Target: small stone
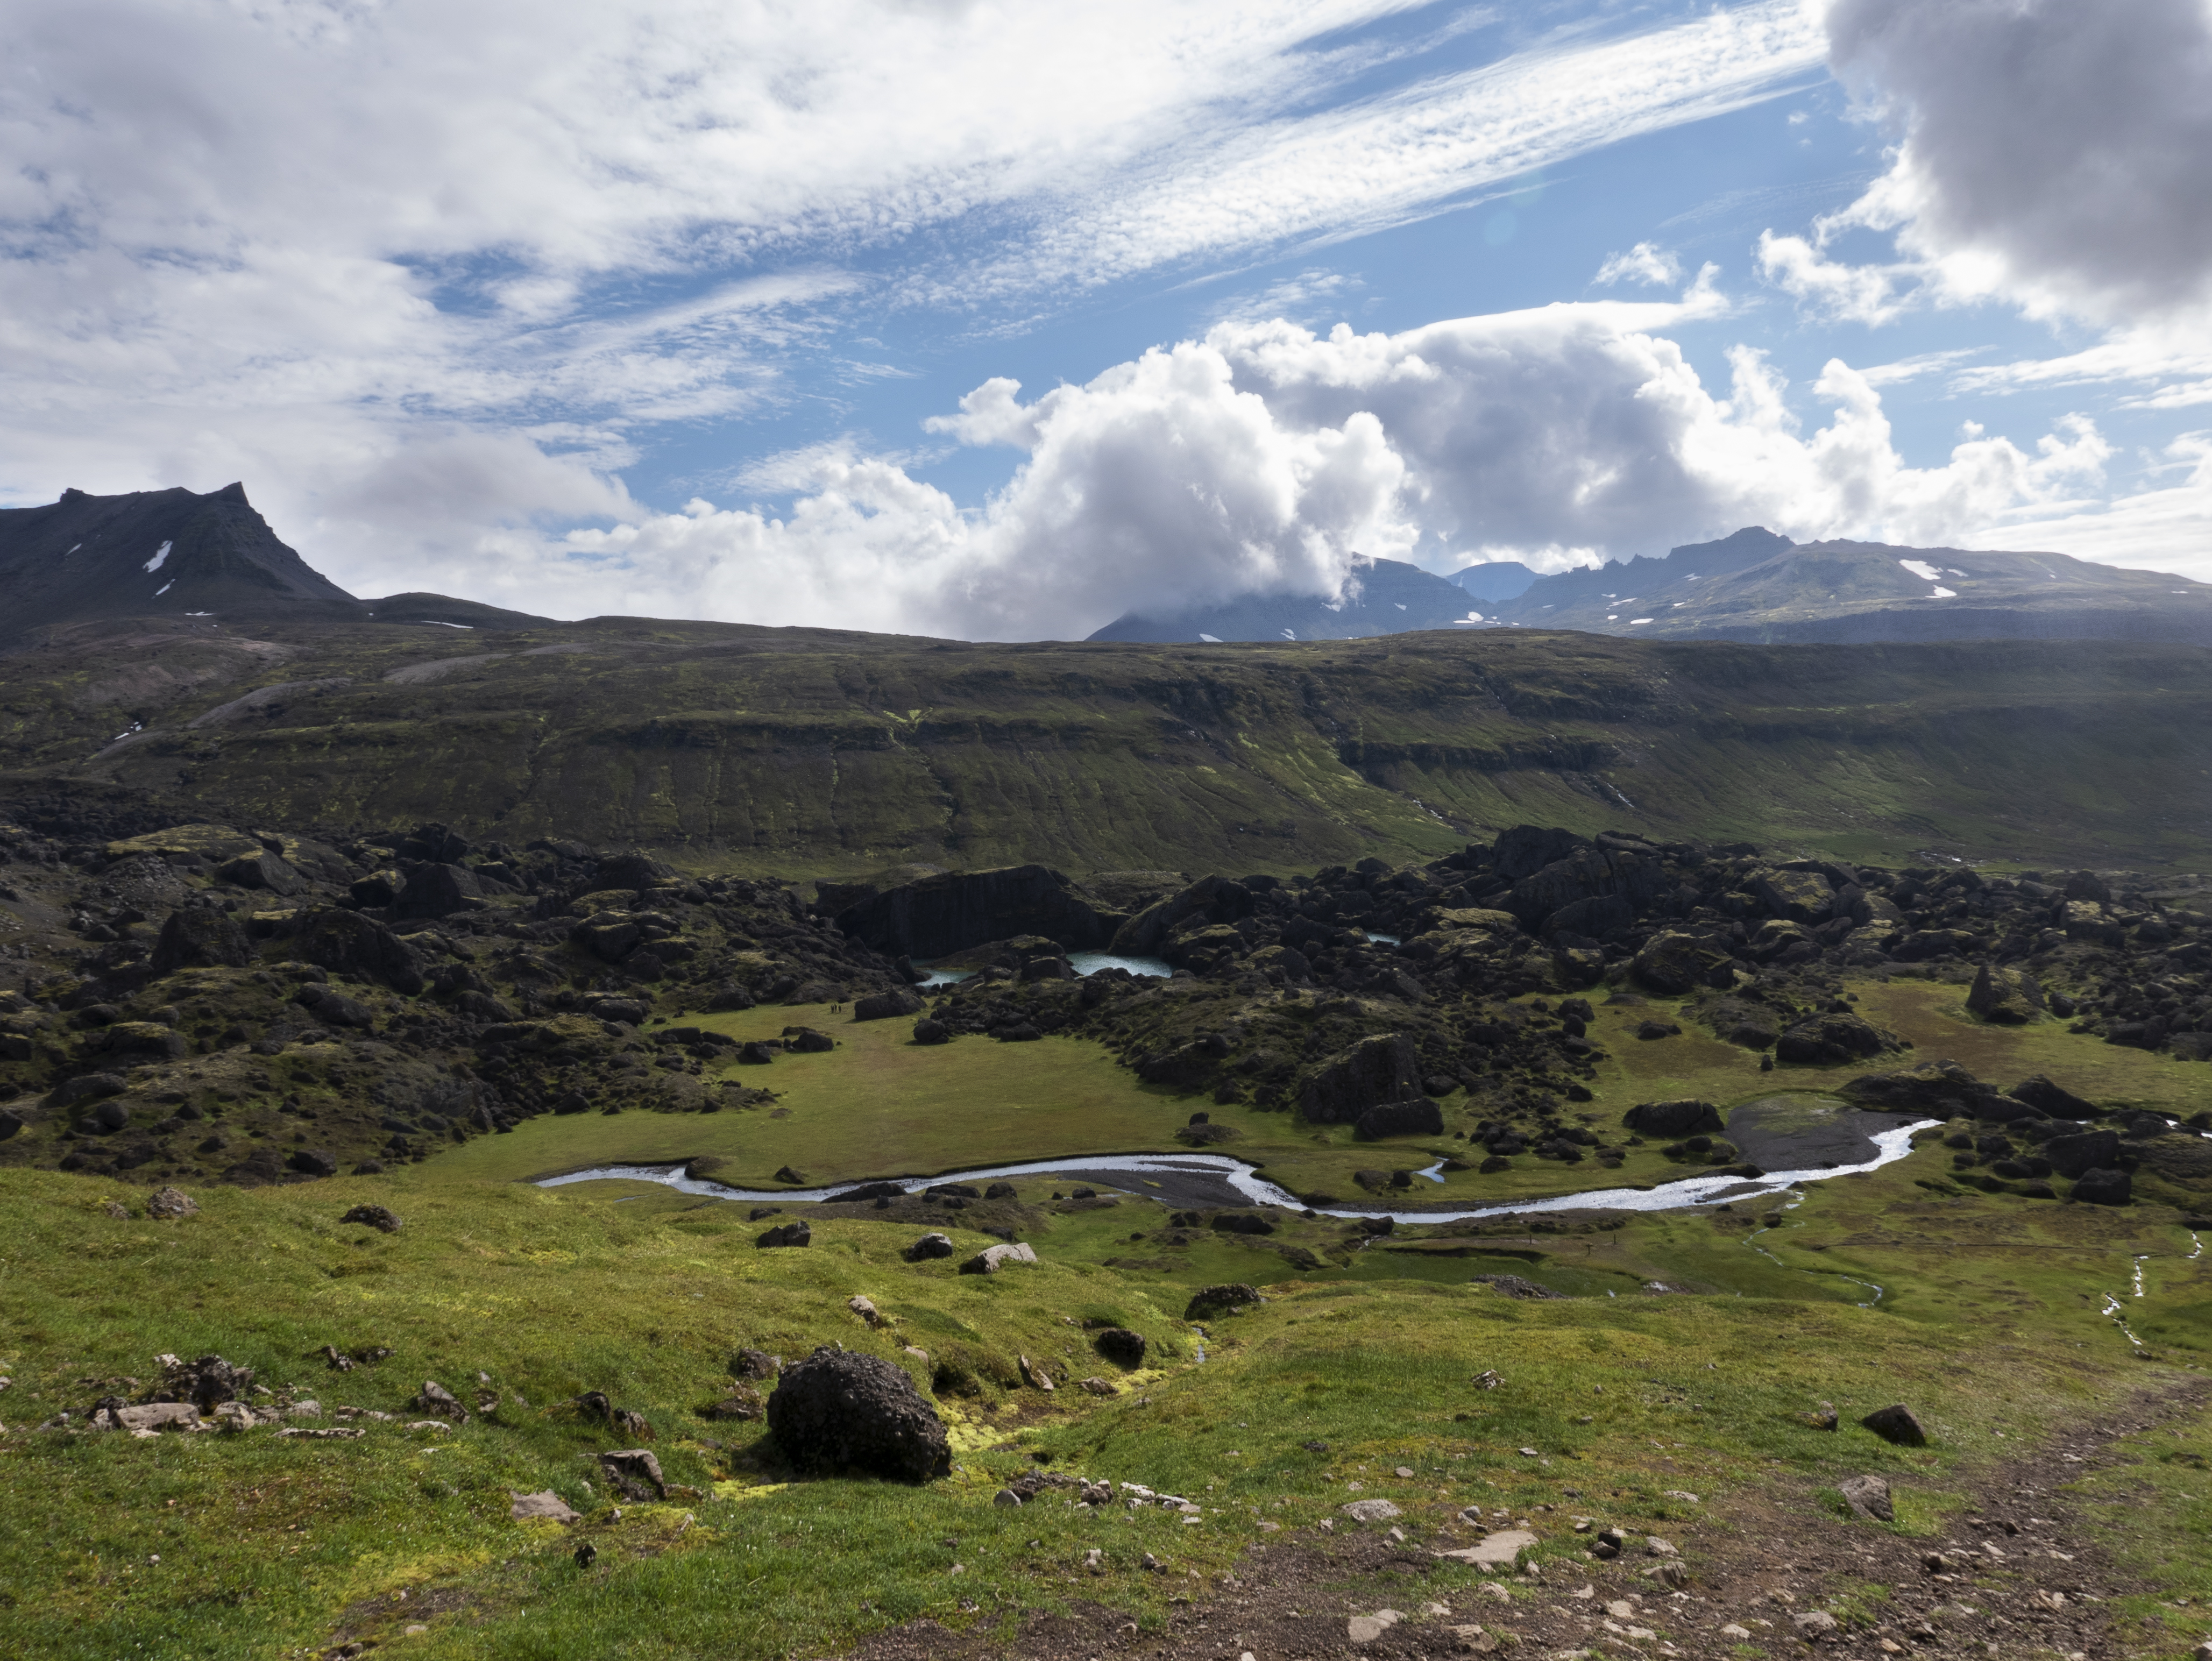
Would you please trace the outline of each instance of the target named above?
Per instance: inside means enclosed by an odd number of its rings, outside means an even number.
[[[1747,1640],[1753,1636],[1749,1629],[1735,1622],[1730,1622],[1722,1626],[1718,1630],[1720,1635],[1734,1639]]]
[[[425,1380],[416,1397],[411,1404],[416,1410],[440,1417],[455,1424],[466,1423],[470,1415],[455,1397],[436,1380]]]
[[[848,1309],[872,1328],[882,1325],[883,1318],[872,1300],[861,1294],[848,1299]]]
[[[1350,1618],[1347,1624],[1348,1636],[1352,1642],[1363,1644],[1375,1641],[1404,1617],[1401,1613],[1394,1609],[1383,1609],[1370,1616],[1356,1616]]]
[[[514,1519],[545,1519],[564,1525],[578,1520],[580,1516],[550,1489],[532,1494],[513,1494],[510,1515]]]
[[[1844,1479],[1839,1486],[1842,1495],[1854,1515],[1863,1519],[1887,1523],[1895,1521],[1891,1491],[1887,1482],[1877,1476],[1862,1475]]]
[[[1084,1558],[1083,1566],[1087,1572],[1095,1576],[1104,1575],[1106,1569],[1103,1549],[1095,1548],[1088,1549]]]
[[[1002,1488],[994,1494],[992,1503],[994,1506],[1004,1508],[1020,1508],[1024,1502],[1021,1496],[1010,1488]]]
[[[1401,1466],[1395,1468],[1393,1475],[1401,1479],[1411,1479],[1416,1474],[1411,1467]]]
[[[1342,1514],[1364,1523],[1386,1522],[1400,1517],[1402,1513],[1400,1508],[1390,1501],[1382,1499],[1368,1499],[1352,1502],[1340,1508]]]
[[[1651,1536],[1647,1538],[1645,1549],[1648,1555],[1662,1557],[1672,1557],[1677,1555],[1677,1549],[1673,1543],[1660,1537]]]
[[[1079,1381],[1079,1388],[1094,1396],[1103,1397],[1112,1396],[1118,1393],[1117,1386],[1103,1378],[1094,1376],[1086,1378]]]
[[[1793,1626],[1800,1636],[1811,1640],[1832,1634],[1838,1630],[1838,1623],[1834,1616],[1824,1611],[1814,1610],[1796,1615],[1792,1618]]]
[[[1018,1354],[1018,1367],[1024,1380],[1033,1388],[1045,1393],[1052,1393],[1056,1387],[1042,1365],[1031,1361],[1026,1354]]]
[[[199,1211],[197,1203],[181,1191],[173,1186],[164,1186],[149,1197],[147,1205],[148,1215],[155,1220],[171,1220],[198,1215]]]
[[[958,1270],[961,1274],[991,1275],[999,1273],[1009,1264],[1036,1264],[1037,1259],[1032,1246],[1024,1242],[995,1245],[963,1263]]]
[[[957,1249],[952,1240],[944,1233],[932,1232],[921,1236],[903,1250],[902,1255],[908,1263],[951,1257]]]
[[[1512,1568],[1523,1550],[1539,1543],[1534,1532],[1520,1530],[1504,1530],[1492,1534],[1473,1547],[1436,1552],[1432,1555],[1487,1569]]]
[[[573,1559],[579,1569],[589,1569],[595,1562],[599,1554],[596,1546],[588,1540],[579,1544],[573,1555]],[[426,1629],[419,1627],[410,1627],[408,1630],[410,1634]]]
[[[1839,1415],[1832,1403],[1824,1401],[1820,1403],[1817,1409],[1804,1415],[1806,1422],[1815,1429],[1833,1432],[1839,1427]]]
[[[403,1226],[401,1219],[385,1206],[369,1204],[354,1206],[340,1217],[341,1223],[368,1226],[386,1234],[396,1234]]]

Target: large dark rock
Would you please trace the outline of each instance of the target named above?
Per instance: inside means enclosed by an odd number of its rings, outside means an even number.
[[[1133,1369],[1143,1366],[1148,1349],[1148,1341],[1140,1334],[1125,1328],[1109,1327],[1097,1332],[1093,1340],[1093,1348],[1103,1357],[1123,1367]]]
[[[363,1204],[355,1206],[342,1215],[340,1223],[365,1225],[387,1234],[398,1233],[403,1227],[402,1220],[387,1208],[380,1205]]]
[[[304,919],[292,946],[293,955],[334,973],[381,981],[404,995],[422,991],[426,982],[416,955],[383,924],[355,912],[336,908],[314,910]]]
[[[757,1237],[756,1244],[759,1249],[807,1246],[811,1245],[811,1226],[802,1220],[769,1228]]]
[[[0,1109],[0,1141],[6,1141],[24,1129],[25,1121],[14,1112],[5,1109]]]
[[[287,862],[275,854],[264,852],[240,856],[219,866],[218,876],[243,888],[264,890],[287,898],[302,892],[307,885],[304,878]]]
[[[1498,874],[1510,882],[1522,879],[1589,846],[1583,837],[1565,829],[1524,825],[1514,827],[1500,834],[1492,846],[1492,858]]]
[[[925,999],[911,991],[903,989],[871,995],[854,1001],[852,1017],[856,1021],[872,1021],[918,1014],[926,1008]]]
[[[1860,1422],[1862,1425],[1886,1440],[1902,1446],[1924,1446],[1927,1439],[1924,1430],[1910,1409],[1902,1404],[1893,1404],[1867,1415]]]
[[[2041,986],[2034,976],[2024,969],[1982,965],[1966,999],[1968,1011],[1983,1021],[1997,1025],[2025,1025],[2035,1020],[2045,1012],[2045,1003]]]
[[[1226,1312],[1260,1304],[1263,1300],[1255,1288],[1242,1283],[1220,1283],[1202,1288],[1191,1297],[1183,1318],[1188,1321],[1202,1320]]]
[[[1861,1076],[1838,1088],[1838,1093],[1865,1106],[1938,1118],[1978,1117],[1998,1094],[1994,1087],[1980,1082],[1958,1063],[1938,1059],[1893,1072]]]
[[[407,918],[437,918],[483,906],[483,888],[472,872],[455,864],[427,863],[407,869],[404,885],[392,907],[394,916]]]
[[[163,1359],[163,1377],[152,1395],[155,1401],[193,1403],[203,1414],[211,1413],[218,1404],[244,1397],[252,1389],[255,1375],[253,1368],[234,1365],[217,1355],[207,1355],[188,1362],[171,1356]]]
[[[2069,1197],[2077,1202],[2110,1206],[2118,1206],[2129,1203],[2131,1197],[2131,1177],[2127,1172],[2107,1168],[2091,1168],[2081,1173],[2071,1189]]]
[[[1408,1135],[1441,1135],[1444,1127],[1439,1104],[1425,1095],[1417,1095],[1404,1100],[1379,1104],[1362,1114],[1355,1123],[1355,1135],[1358,1139],[1370,1141]]]
[[[950,1444],[945,1427],[902,1369],[881,1358],[824,1347],[786,1370],[768,1402],[767,1416],[772,1432],[790,1462],[803,1470],[826,1474],[855,1469],[918,1483],[950,1474]]]
[[[2085,1120],[2096,1117],[2098,1110],[2093,1104],[2059,1086],[2043,1075],[2033,1076],[2014,1087],[2008,1094],[2051,1118]]]
[[[2048,1138],[2042,1145],[2042,1153],[2057,1173],[2069,1179],[2079,1179],[2094,1168],[2112,1167],[2118,1156],[2119,1137],[2112,1131],[2100,1130]]]
[[[185,967],[242,967],[252,960],[252,946],[245,931],[228,912],[211,908],[198,907],[173,912],[165,922],[151,954],[150,965],[156,977]]]
[[[1640,949],[1630,965],[1635,979],[1647,989],[1668,996],[1681,996],[1703,985],[1724,988],[1733,984],[1733,958],[1726,945],[1709,937],[1668,929],[1656,933]]]
[[[1624,1115],[1623,1125],[1630,1130],[1648,1136],[1670,1137],[1721,1132],[1724,1128],[1720,1112],[1716,1105],[1692,1098],[1640,1104],[1629,1109]]]
[[[903,1197],[905,1190],[898,1182],[886,1180],[863,1184],[828,1196],[825,1203],[867,1202],[880,1198],[897,1199]]]
[[[1111,950],[1126,955],[1152,956],[1163,955],[1173,937],[1187,924],[1231,924],[1251,914],[1255,903],[1249,886],[1219,876],[1208,876],[1152,905],[1121,924],[1111,937]]]
[[[1886,1035],[1858,1015],[1826,1012],[1805,1017],[1781,1034],[1776,1044],[1776,1057],[1782,1062],[1802,1064],[1834,1064],[1880,1054],[1894,1046]]]
[[[329,1024],[365,1031],[373,1029],[375,1013],[368,1006],[320,984],[309,983],[301,986],[294,995],[293,1001],[314,1013],[318,1018]]]
[[[1022,933],[1043,936],[1072,950],[1104,946],[1112,934],[1110,923],[1062,875],[1041,865],[1029,864],[982,871],[939,873],[872,894],[836,913],[836,922],[846,935],[888,955],[927,961]]]
[[[1411,1039],[1401,1034],[1378,1034],[1362,1039],[1331,1059],[1306,1085],[1299,1101],[1307,1121],[1316,1124],[1354,1123],[1370,1108],[1387,1101],[1399,1101],[1419,1094],[1421,1076],[1418,1055]]]
[[[592,883],[596,889],[644,890],[661,882],[672,881],[680,875],[674,868],[641,852],[634,851],[609,856],[599,862]]]
[[[1516,881],[1508,895],[1491,904],[1513,915],[1526,926],[1549,936],[1565,931],[1594,937],[1633,923],[1636,904],[1647,901],[1657,893],[1664,876],[1658,858],[1624,850],[1582,846]]]

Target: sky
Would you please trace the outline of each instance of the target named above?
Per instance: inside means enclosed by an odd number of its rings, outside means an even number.
[[[1009,640],[1080,638],[1110,620],[1265,591],[1334,596],[1365,555],[1449,572],[1501,558],[1553,570],[1654,553],[1756,523],[1792,536],[2044,550],[2212,579],[2212,0],[1547,0],[1485,5],[1392,0],[8,0],[0,21],[0,505],[239,480],[283,538],[354,593],[433,590],[550,615],[647,615]]]

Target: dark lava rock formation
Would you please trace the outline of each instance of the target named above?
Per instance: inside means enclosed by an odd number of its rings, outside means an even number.
[[[947,1428],[905,1372],[890,1362],[871,1355],[825,1348],[784,1370],[766,1408],[769,1424],[786,1457],[800,1470],[827,1474],[854,1470],[920,1483],[948,1475],[951,1467]]]

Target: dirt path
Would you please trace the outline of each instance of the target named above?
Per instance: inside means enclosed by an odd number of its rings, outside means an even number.
[[[2212,1380],[2146,1394],[2107,1416],[2074,1425],[2033,1453],[1994,1467],[1962,1486],[1975,1503],[1937,1538],[1909,1541],[1880,1527],[1850,1524],[1820,1505],[1812,1483],[1735,1498],[1722,1519],[1674,1537],[1680,1559],[1651,1555],[1635,1540],[1618,1560],[1500,1577],[1474,1588],[1438,1588],[1439,1559],[1381,1529],[1313,1530],[1255,1547],[1232,1573],[1191,1588],[1164,1632],[1140,1632],[1129,1617],[1102,1606],[1024,1620],[1010,1643],[920,1621],[879,1635],[854,1652],[853,1661],[937,1661],[985,1656],[1018,1661],[1204,1661],[1361,1656],[1388,1661],[1459,1655],[1674,1657],[1735,1661],[1753,1652],[1879,1658],[1905,1654],[2128,1661],[2107,1605],[2112,1597],[2152,1589],[2118,1571],[2092,1541],[2066,1487],[2113,1460],[2115,1439],[2201,1412],[2212,1400]],[[1373,1634],[1375,1616],[1398,1614]]]

